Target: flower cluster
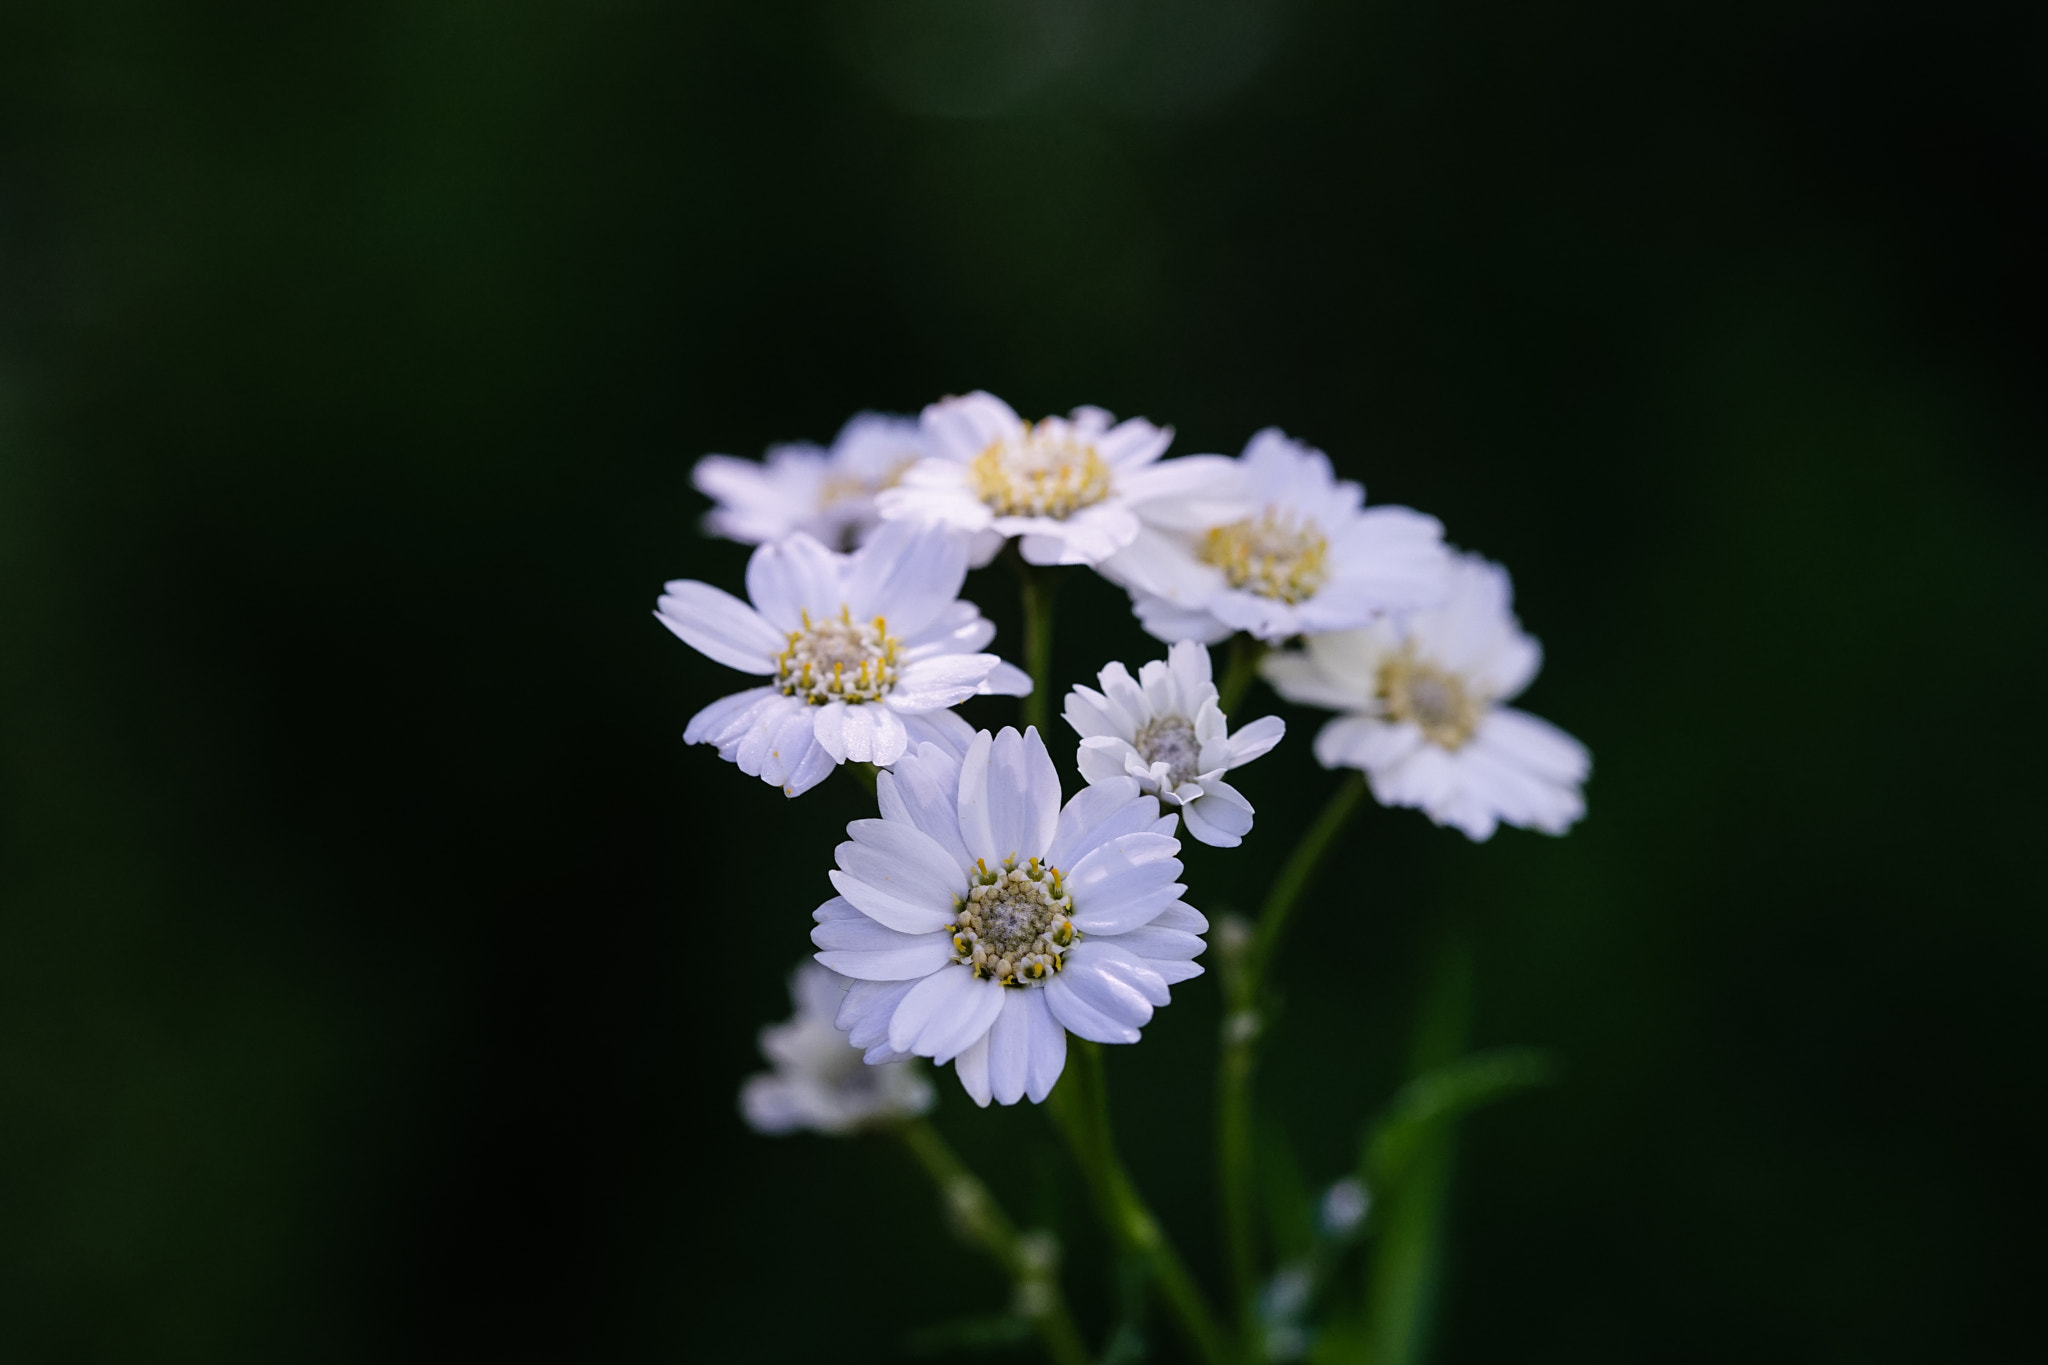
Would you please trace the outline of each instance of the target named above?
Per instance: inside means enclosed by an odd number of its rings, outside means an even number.
[[[670,582],[656,609],[662,623],[703,655],[761,681],[698,711],[683,735],[794,798],[849,762],[872,770],[878,817],[851,822],[811,935],[818,965],[797,980],[798,1020],[763,1037],[778,1072],[750,1083],[744,1109],[757,1127],[835,1130],[918,1111],[921,1079],[859,1086],[847,1058],[894,1066],[911,1055],[949,1063],[978,1104],[1044,1100],[1065,1067],[1068,1034],[1099,1043],[1133,1043],[1175,985],[1199,975],[1207,920],[1182,900],[1179,831],[1210,847],[1239,848],[1254,829],[1253,804],[1226,776],[1279,744],[1286,727],[1270,715],[1232,730],[1208,650],[1228,638],[1286,700],[1336,712],[1313,742],[1322,766],[1362,770],[1375,796],[1483,841],[1503,822],[1558,834],[1581,817],[1589,757],[1575,739],[1507,704],[1534,678],[1541,653],[1515,620],[1505,570],[1447,546],[1437,520],[1401,506],[1374,505],[1319,451],[1272,428],[1256,433],[1240,455],[1167,455],[1172,430],[1091,407],[1032,422],[987,392],[935,402],[916,419],[858,415],[829,447],[776,446],[762,464],[711,455],[696,467],[712,533],[757,546],[745,572],[746,601],[699,581]],[[1064,800],[1059,772],[1038,728],[975,730],[952,709],[975,695],[1027,696],[1049,685],[989,651],[996,630],[961,593],[967,576],[1011,544],[1023,573],[1085,565],[1128,593],[1136,619],[1169,649],[1136,671],[1113,661],[1063,701],[1081,790]]]

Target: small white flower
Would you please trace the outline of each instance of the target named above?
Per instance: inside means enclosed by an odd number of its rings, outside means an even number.
[[[1230,511],[1218,490],[1230,480],[1230,462],[1214,455],[1159,461],[1173,434],[1140,418],[1115,424],[1112,415],[1097,407],[1076,408],[1071,416],[1027,423],[1002,401],[983,391],[929,405],[921,418],[930,454],[877,499],[882,517],[937,521],[974,537],[973,564],[986,564],[1008,537],[1019,536],[1022,558],[1034,564],[1096,564],[1130,544],[1149,520],[1174,525]]]
[[[1590,756],[1578,741],[1541,719],[1502,704],[1526,688],[1540,666],[1540,648],[1520,627],[1512,612],[1510,580],[1504,569],[1476,556],[1460,556],[1453,563],[1450,597],[1442,607],[1360,630],[1309,637],[1304,651],[1268,655],[1261,670],[1282,697],[1349,713],[1324,725],[1314,744],[1322,766],[1362,768],[1381,804],[1420,808],[1435,821],[1484,841],[1501,822],[1555,834],[1568,829],[1585,812],[1580,786],[1590,772]]]
[[[1172,822],[1129,778],[1087,787],[1062,808],[1057,773],[1036,729],[977,734],[962,760],[933,745],[923,746],[878,779],[879,819],[851,822],[831,879],[840,894],[815,911],[817,960],[856,981],[838,1018],[856,1046],[879,1046],[953,1062],[964,1087],[979,1105],[1045,1099],[1064,1067],[1067,1032],[1101,1043],[1134,1043],[1156,1008],[1168,1004],[1170,985],[1196,976],[1206,919],[1182,902]]]
[[[1253,807],[1221,774],[1267,753],[1284,735],[1284,721],[1267,716],[1231,734],[1219,704],[1207,647],[1189,640],[1172,645],[1167,660],[1145,662],[1135,682],[1120,661],[1099,671],[1100,692],[1078,685],[1067,695],[1064,718],[1081,737],[1077,766],[1090,784],[1131,778],[1169,810],[1178,810],[1193,837],[1215,847],[1237,847],[1253,825]]]
[[[1364,626],[1383,613],[1429,607],[1443,599],[1448,563],[1440,522],[1398,505],[1365,507],[1362,486],[1337,479],[1325,454],[1268,427],[1254,436],[1235,465],[1234,495],[1244,510],[1197,525],[1147,526],[1100,570],[1130,591],[1138,617],[1149,633],[1168,642],[1187,638],[1213,643],[1241,630],[1268,641]]]
[[[685,741],[716,745],[720,756],[794,796],[817,784],[835,765],[850,760],[887,766],[920,741],[963,752],[974,731],[948,709],[975,694],[1027,695],[1032,683],[1021,670],[982,650],[995,632],[972,603],[956,600],[966,572],[964,542],[940,528],[897,524],[881,529],[854,554],[834,553],[803,532],[755,551],[746,570],[749,605],[716,588],[689,579],[669,582],[655,614],[679,638],[721,664],[771,679],[766,685],[725,697],[702,710],[687,724]]]
[[[846,422],[828,450],[807,442],[771,446],[762,462],[712,454],[699,460],[692,474],[693,484],[717,504],[705,517],[706,532],[746,544],[766,544],[800,531],[835,549],[848,549],[864,541],[879,519],[874,500],[925,454],[925,440],[917,419],[862,412]]]
[[[766,1135],[806,1130],[841,1135],[876,1122],[919,1116],[933,1106],[934,1093],[919,1064],[883,1048],[862,1053],[833,1022],[852,982],[813,962],[805,962],[791,975],[790,990],[796,1013],[791,1020],[762,1029],[759,1048],[774,1070],[749,1077],[740,1093],[741,1112],[750,1126]]]

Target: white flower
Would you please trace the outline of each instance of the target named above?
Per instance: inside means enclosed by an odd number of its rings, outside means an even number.
[[[679,638],[721,664],[772,679],[765,685],[726,697],[700,711],[685,728],[685,741],[716,745],[720,757],[795,796],[815,785],[838,763],[850,760],[887,766],[920,741],[963,752],[974,731],[947,709],[976,693],[1028,694],[1029,676],[982,649],[995,633],[972,603],[956,600],[966,572],[964,542],[940,528],[899,525],[882,528],[853,554],[835,554],[802,532],[754,552],[745,582],[752,606],[701,582],[679,580],[668,583],[655,614]]]
[[[1170,810],[1177,808],[1194,838],[1216,847],[1237,847],[1253,824],[1253,807],[1221,774],[1265,754],[1284,736],[1284,722],[1276,717],[1261,718],[1232,736],[1219,706],[1207,647],[1188,640],[1172,645],[1167,660],[1144,663],[1135,682],[1120,661],[1100,670],[1101,692],[1079,685],[1067,695],[1064,717],[1081,738],[1077,764],[1087,782],[1102,783],[1128,777]]]
[[[875,506],[876,493],[891,486],[925,453],[925,439],[916,419],[861,412],[846,423],[828,450],[807,442],[771,446],[763,462],[712,454],[699,460],[692,474],[693,484],[717,504],[704,518],[707,533],[748,544],[770,543],[801,530],[832,548],[845,549],[864,541],[879,519]]]
[[[1214,643],[1241,629],[1266,641],[1364,626],[1383,613],[1432,606],[1444,597],[1448,564],[1440,522],[1397,505],[1366,508],[1361,485],[1336,479],[1328,456],[1269,427],[1254,436],[1237,462],[1234,491],[1242,511],[1197,525],[1148,526],[1099,570],[1131,591],[1136,612],[1148,632],[1168,643],[1186,638]]]
[[[1501,822],[1557,834],[1570,827],[1585,811],[1580,786],[1591,769],[1585,746],[1547,722],[1500,704],[1522,692],[1540,667],[1540,648],[1520,628],[1512,612],[1510,579],[1501,567],[1472,555],[1453,561],[1450,598],[1439,608],[1361,630],[1309,637],[1305,651],[1268,655],[1261,670],[1280,694],[1293,701],[1349,712],[1323,726],[1313,746],[1322,766],[1362,768],[1381,804],[1420,808],[1433,820],[1484,841]]]
[[[840,1135],[875,1122],[921,1115],[934,1104],[933,1090],[918,1064],[885,1049],[869,1049],[866,1057],[833,1022],[851,982],[814,962],[805,962],[791,975],[790,993],[797,1012],[791,1020],[762,1029],[759,1047],[774,1069],[748,1078],[739,1094],[742,1113],[749,1125],[764,1134],[781,1134],[805,1129]]]
[[[1110,413],[1095,407],[1076,408],[1071,416],[1026,423],[1006,403],[983,391],[931,404],[921,416],[930,454],[877,499],[882,517],[937,521],[974,536],[974,565],[986,564],[1007,537],[1019,536],[1022,558],[1034,564],[1096,564],[1131,543],[1148,520],[1174,525],[1230,510],[1216,490],[1229,481],[1231,462],[1213,455],[1159,461],[1173,434],[1140,418],[1114,425]]]
[[[978,1104],[1044,1100],[1064,1067],[1067,1032],[1102,1043],[1134,1043],[1173,983],[1196,977],[1206,919],[1178,899],[1183,890],[1171,820],[1128,778],[1085,788],[1062,809],[1057,773],[1036,730],[979,732],[962,760],[930,744],[907,756],[877,783],[881,819],[853,821],[831,877],[840,894],[815,911],[818,961],[856,981],[838,1018],[856,1046],[879,1046],[953,1062],[963,1085]]]

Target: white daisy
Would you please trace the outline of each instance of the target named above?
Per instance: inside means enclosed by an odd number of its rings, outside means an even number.
[[[1262,673],[1285,698],[1350,713],[1323,726],[1314,749],[1324,767],[1356,767],[1368,774],[1375,797],[1384,805],[1418,807],[1436,821],[1484,841],[1500,822],[1561,834],[1585,812],[1580,787],[1590,771],[1590,755],[1578,741],[1541,719],[1501,704],[1522,692],[1540,668],[1540,647],[1515,621],[1506,570],[1475,555],[1453,560],[1450,597],[1441,607],[1354,631],[1311,636],[1304,651],[1268,655]]]
[[[1167,660],[1144,663],[1135,682],[1121,662],[1113,662],[1099,672],[1100,691],[1077,685],[1066,698],[1064,717],[1081,738],[1077,764],[1085,780],[1097,784],[1127,777],[1184,818],[1189,833],[1207,845],[1236,848],[1253,825],[1253,807],[1237,790],[1221,779],[1223,773],[1265,754],[1284,736],[1284,721],[1265,716],[1231,735],[1219,704],[1207,647],[1188,640],[1173,644]]]
[[[869,1049],[866,1057],[833,1022],[852,982],[813,962],[805,962],[791,975],[790,992],[796,1011],[792,1019],[762,1029],[759,1046],[774,1070],[749,1077],[739,1095],[743,1115],[750,1126],[767,1135],[806,1130],[841,1135],[876,1122],[919,1116],[931,1108],[935,1095],[919,1064],[885,1049]]]
[[[1173,434],[1140,418],[1115,424],[1112,415],[1097,407],[1076,408],[1070,417],[1026,422],[1004,402],[982,391],[929,405],[921,418],[930,453],[877,499],[882,517],[937,521],[974,536],[974,565],[986,564],[1008,537],[1018,536],[1023,557],[1033,564],[1096,564],[1133,542],[1143,524],[1154,521],[1175,526],[1231,510],[1218,490],[1230,480],[1231,462],[1215,455],[1159,461]]]
[[[717,504],[704,518],[707,533],[748,544],[770,543],[801,530],[834,549],[849,549],[863,541],[878,521],[874,496],[892,485],[925,454],[925,440],[917,419],[862,412],[846,422],[828,450],[807,442],[771,446],[762,462],[714,454],[700,459],[692,473],[693,485]]]
[[[1131,591],[1135,610],[1148,632],[1168,643],[1186,638],[1215,643],[1240,629],[1268,641],[1366,625],[1382,613],[1428,607],[1443,599],[1449,562],[1436,519],[1399,506],[1365,507],[1362,486],[1336,478],[1327,455],[1268,427],[1254,436],[1235,465],[1235,495],[1243,511],[1198,525],[1148,526],[1099,570]]]
[[[1183,889],[1171,819],[1127,777],[1085,788],[1062,808],[1057,773],[1037,731],[979,732],[962,760],[930,744],[905,758],[877,784],[881,818],[852,822],[831,880],[841,894],[815,911],[817,960],[856,981],[838,1018],[856,1046],[879,1046],[953,1062],[963,1085],[980,1105],[1044,1099],[1064,1068],[1067,1032],[1102,1043],[1134,1043],[1172,984],[1198,976],[1206,919],[1178,899]]]
[[[687,724],[685,741],[716,745],[720,756],[794,796],[817,784],[836,764],[850,760],[887,766],[920,741],[963,752],[974,731],[948,709],[974,694],[1027,695],[1032,684],[1023,671],[982,650],[995,632],[972,603],[956,600],[966,572],[966,545],[941,528],[898,524],[880,529],[859,551],[839,555],[802,532],[754,551],[745,575],[751,606],[707,584],[682,579],[668,583],[655,614],[679,638],[721,664],[771,679],[767,684],[723,698],[702,710]]]

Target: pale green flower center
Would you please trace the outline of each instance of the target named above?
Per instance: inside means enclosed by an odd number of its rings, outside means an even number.
[[[777,658],[777,682],[784,695],[798,696],[815,706],[837,701],[856,703],[880,700],[895,685],[900,641],[887,633],[885,617],[877,616],[870,622],[854,622],[844,605],[839,616],[814,623],[805,611],[802,628],[789,632],[787,648]]]
[[[1061,870],[1043,865],[1035,856],[1020,865],[1014,853],[993,872],[979,859],[966,894],[955,899],[956,913],[951,923],[953,960],[971,969],[977,977],[993,979],[1006,986],[1043,985],[1062,968],[1063,953],[1082,936],[1072,923],[1072,898],[1063,888]]]

